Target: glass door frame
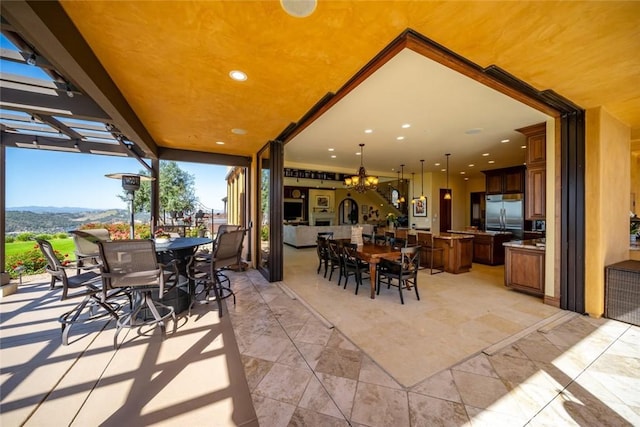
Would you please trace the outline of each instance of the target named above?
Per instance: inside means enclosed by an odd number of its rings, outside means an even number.
[[[255,228],[256,254],[256,269],[270,282],[282,281],[283,275],[283,219],[284,167],[284,148],[281,141],[269,141],[257,154],[257,169],[256,173],[257,181],[256,201],[258,224]],[[268,219],[268,243],[267,266],[262,265],[262,248],[261,244],[262,220],[262,189],[263,169],[269,169],[268,195],[269,207],[267,215]],[[267,152],[269,157],[264,157]],[[272,207],[280,207],[275,209]]]

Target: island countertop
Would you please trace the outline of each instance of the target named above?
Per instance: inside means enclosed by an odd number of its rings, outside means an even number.
[[[455,234],[451,235],[441,234],[437,236],[433,236],[434,239],[455,240],[456,239],[473,239],[473,235],[467,235]]]
[[[494,231],[472,230],[447,230],[448,233],[462,234],[475,235],[485,235],[489,236],[504,235],[512,235],[514,234],[510,232]]]
[[[519,248],[532,249],[541,251],[545,251],[545,239],[533,239],[529,240],[515,240],[503,243],[503,246],[510,247]]]

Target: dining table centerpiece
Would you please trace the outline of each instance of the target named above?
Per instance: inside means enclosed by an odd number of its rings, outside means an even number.
[[[398,218],[396,214],[392,212],[389,212],[386,217],[387,222],[390,228],[393,229],[398,226]]]
[[[167,232],[166,233],[163,229],[159,229],[155,232],[154,236],[156,244],[165,244],[170,242],[171,235]]]

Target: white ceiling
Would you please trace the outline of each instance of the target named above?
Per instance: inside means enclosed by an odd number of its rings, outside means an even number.
[[[459,174],[464,171],[466,177],[479,177],[484,170],[524,164],[525,150],[521,148],[526,139],[516,129],[547,121],[550,117],[411,50],[404,49],[285,145],[285,166],[353,173],[360,164],[359,144],[364,142],[364,164],[370,174],[394,177],[401,164],[405,164],[405,177],[412,172],[420,173],[420,159],[425,159],[425,173],[441,171],[446,162],[444,153],[450,153],[450,174]],[[402,129],[404,123],[411,124],[410,128]],[[373,129],[372,133],[366,134],[364,129]],[[468,132],[479,128],[479,133]],[[400,136],[404,136],[404,140],[396,140]]]

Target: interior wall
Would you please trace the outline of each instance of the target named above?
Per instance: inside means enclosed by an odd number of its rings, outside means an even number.
[[[640,210],[638,205],[640,202],[640,152],[636,151],[632,151],[630,155],[630,186],[631,184],[630,193],[630,203],[629,210],[636,215],[640,215]]]
[[[630,171],[629,155],[630,151],[630,128],[607,112],[603,107],[586,110],[585,173],[586,178],[585,223],[586,248],[585,259],[585,307],[588,314],[598,318],[604,314],[604,269],[606,265],[625,260],[628,256],[629,239]]]
[[[466,180],[465,197],[464,224],[465,226],[471,224],[471,209],[470,194],[473,192],[482,192],[486,191],[486,182],[485,178],[475,178],[467,181]]]

